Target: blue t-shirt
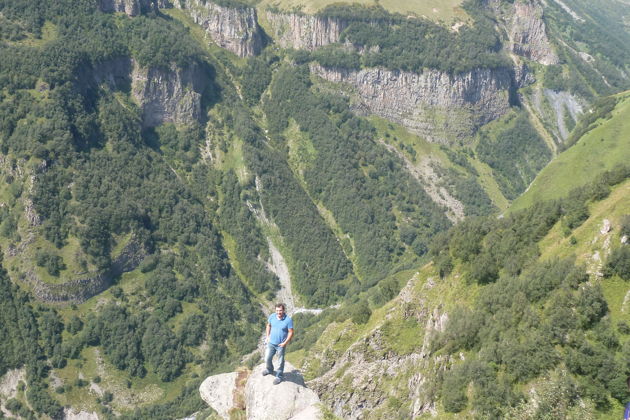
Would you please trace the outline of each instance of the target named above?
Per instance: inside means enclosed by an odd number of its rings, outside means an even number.
[[[630,402],[626,404],[625,409],[624,415],[623,419],[626,420],[630,419]]]
[[[285,341],[288,335],[288,330],[293,328],[293,324],[292,320],[288,315],[284,315],[283,319],[278,319],[276,314],[274,313],[268,317],[268,322],[271,326],[269,341],[272,344],[277,345]]]

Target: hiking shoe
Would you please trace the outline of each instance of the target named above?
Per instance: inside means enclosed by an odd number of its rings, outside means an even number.
[[[282,382],[282,378],[276,378],[273,382],[274,385],[277,385],[281,383]]]
[[[262,375],[265,376],[270,374],[273,373],[268,370],[266,368],[264,371],[263,369]]]

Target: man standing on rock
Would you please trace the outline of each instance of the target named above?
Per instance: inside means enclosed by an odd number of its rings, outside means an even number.
[[[262,372],[263,376],[274,373],[274,369],[272,361],[274,355],[277,353],[279,366],[276,372],[276,378],[272,384],[276,385],[283,381],[284,361],[286,347],[292,338],[294,333],[292,319],[285,313],[286,309],[284,302],[275,304],[275,314],[270,314],[266,328],[266,341],[267,345],[265,357],[266,369]]]

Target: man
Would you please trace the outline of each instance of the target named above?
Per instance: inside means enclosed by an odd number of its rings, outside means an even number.
[[[294,332],[292,319],[285,313],[286,309],[284,303],[277,303],[275,306],[275,313],[270,315],[266,327],[266,341],[267,345],[265,357],[266,368],[263,372],[263,376],[274,373],[274,369],[272,361],[274,355],[277,353],[279,366],[276,372],[276,378],[272,384],[276,385],[283,381],[284,359],[286,347],[293,337]]]

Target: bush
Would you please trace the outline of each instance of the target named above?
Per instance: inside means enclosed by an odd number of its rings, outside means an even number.
[[[613,275],[617,275],[625,280],[630,280],[630,247],[625,245],[612,251],[608,259],[604,268],[604,274],[607,278]]]
[[[365,324],[368,322],[372,312],[371,311],[366,301],[361,301],[352,311],[351,317],[352,321],[356,324]]]

